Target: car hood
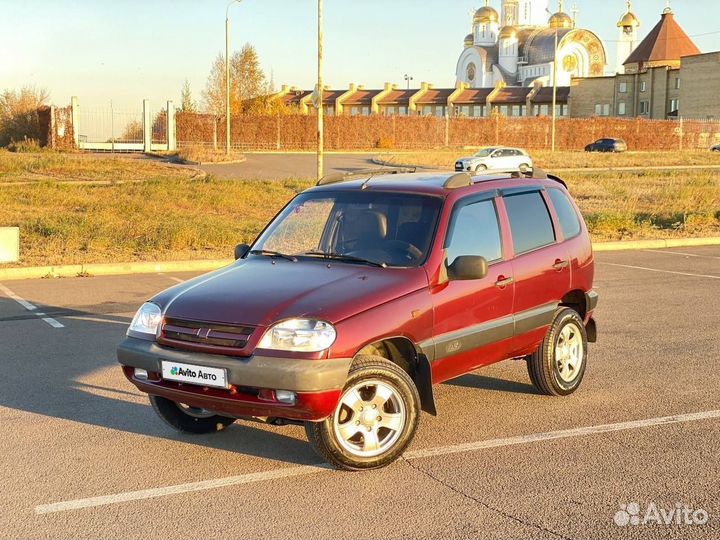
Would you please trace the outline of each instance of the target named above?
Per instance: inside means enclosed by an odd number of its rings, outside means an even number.
[[[165,316],[199,321],[244,325],[266,326],[287,318],[302,317],[318,318],[334,324],[351,316],[428,286],[427,276],[423,268],[380,268],[336,262],[300,260],[296,262],[266,257],[251,257],[214,272],[199,277],[162,292],[152,299],[164,310]]]
[[[471,156],[467,157],[463,157],[458,159],[457,161],[465,162],[472,161],[481,160],[484,158],[480,157],[474,156]]]

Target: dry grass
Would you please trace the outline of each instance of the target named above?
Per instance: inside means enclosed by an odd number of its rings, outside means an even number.
[[[193,163],[218,163],[239,161],[244,159],[244,155],[238,151],[232,150],[227,155],[223,149],[215,149],[211,147],[203,145],[188,145],[179,149],[177,153],[177,157],[184,162]]]
[[[27,185],[4,184],[0,190],[0,225],[21,226],[21,265],[35,265],[151,260],[205,259],[231,256],[233,246],[241,242],[249,242],[291,197],[313,184],[311,180],[274,181],[193,179],[187,177],[192,171],[164,166],[150,160],[134,160],[55,154],[37,156],[0,153],[0,182],[9,178],[21,181],[31,179]],[[595,240],[637,239],[720,235],[720,171],[688,171],[570,173],[563,175],[584,214]],[[69,177],[95,180],[130,179],[146,181],[98,185],[36,180],[40,178],[65,179]]]
[[[559,169],[664,166],[713,165],[720,166],[720,152],[701,151],[671,152],[627,152],[619,154],[595,153],[589,153],[573,151],[561,151],[554,153],[546,150],[528,151],[537,166],[550,170]],[[376,155],[377,159],[403,165],[445,168],[453,168],[455,160],[460,157],[472,155],[474,150],[444,150],[421,152],[390,152]]]
[[[30,153],[13,153],[0,149],[0,183],[59,181],[95,181],[126,182],[190,178],[198,174],[194,170],[184,169],[140,156],[97,156],[89,154],[50,152]]]

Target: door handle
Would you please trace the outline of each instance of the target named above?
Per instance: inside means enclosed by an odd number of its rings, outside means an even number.
[[[500,276],[497,281],[496,280],[495,286],[502,289],[508,285],[513,283],[514,279],[511,277],[505,278],[504,276]]]
[[[556,259],[556,260],[552,267],[556,270],[560,271],[569,266],[569,260],[564,260]]]

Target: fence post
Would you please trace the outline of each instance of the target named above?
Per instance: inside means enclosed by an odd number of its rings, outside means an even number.
[[[679,149],[682,153],[683,147],[683,142],[684,132],[683,128],[684,128],[683,122],[683,118],[682,115],[679,119],[679,131],[680,129],[679,138]]]
[[[449,146],[449,142],[450,122],[450,118],[449,114],[446,113],[445,118],[445,147],[448,148]]]
[[[276,148],[278,150],[282,149],[281,148],[281,128],[280,113],[278,110],[277,117],[277,121],[276,119],[277,125],[276,124],[277,129]]]
[[[73,132],[73,140],[75,148],[79,149],[79,109],[78,98],[75,96],[71,96],[71,121]]]
[[[218,149],[218,129],[217,131],[218,120],[217,116],[213,116],[213,148],[216,152]]]
[[[144,98],[143,103],[143,146],[144,152],[151,152],[152,148],[152,123],[150,107],[150,100]]]
[[[167,120],[166,124],[167,136],[167,141],[168,151],[174,151],[177,149],[176,136],[176,132],[175,115],[176,113],[173,102],[174,101],[170,100],[167,103]]]
[[[56,125],[55,112],[56,114],[55,106],[51,105],[49,112],[50,116],[49,121],[49,129],[47,145],[49,148],[54,149],[56,148],[56,136],[55,138],[56,130]]]

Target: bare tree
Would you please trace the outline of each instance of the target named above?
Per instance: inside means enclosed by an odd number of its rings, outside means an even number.
[[[181,93],[181,110],[184,112],[197,112],[197,108],[193,99],[189,83],[190,82],[186,79],[183,86]]]
[[[49,98],[49,94],[45,89],[26,86],[18,90],[4,90],[0,95],[0,146],[6,146],[14,140],[19,141],[25,138],[30,139],[39,139],[41,134],[37,113],[38,108],[46,104]]]

